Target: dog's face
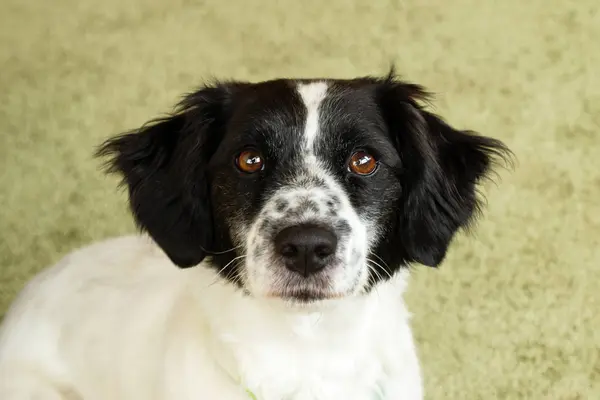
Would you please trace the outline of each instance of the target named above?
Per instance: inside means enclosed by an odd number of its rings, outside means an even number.
[[[352,80],[277,80],[259,83],[228,82],[205,87],[184,99],[175,115],[106,142],[99,153],[113,156],[110,168],[123,174],[136,220],[179,267],[191,267],[210,256],[209,266],[253,296],[275,297],[300,302],[343,297],[364,292],[380,281],[388,279],[400,268],[414,261],[434,267],[442,261],[455,231],[468,224],[477,208],[476,185],[488,172],[493,159],[508,152],[500,141],[454,129],[419,105],[426,95],[420,87],[390,78],[363,78]]]
[[[345,83],[276,81],[240,89],[240,100],[234,101],[223,139],[208,164],[208,169],[214,215],[225,228],[223,235],[239,248],[240,260],[234,271],[244,286],[253,294],[268,296],[313,299],[343,296],[362,290],[370,278],[367,259],[395,200],[400,196],[400,185],[396,176],[401,162],[382,117],[368,92],[358,88],[351,90]]]

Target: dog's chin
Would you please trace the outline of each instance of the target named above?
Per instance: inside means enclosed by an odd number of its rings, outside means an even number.
[[[325,281],[313,280],[310,282],[290,282],[282,287],[273,287],[266,293],[266,297],[273,300],[279,300],[289,306],[295,307],[317,306],[337,300],[341,300],[354,295],[354,290],[346,290],[334,289],[331,284],[325,283]]]
[[[254,297],[266,299],[279,302],[288,306],[299,306],[318,305],[326,302],[330,302],[350,297],[356,294],[360,282],[357,278],[353,285],[346,286],[335,281],[336,269],[343,269],[343,265],[332,265],[317,273],[306,277],[294,272],[287,270],[282,264],[273,275],[271,275],[267,281],[258,282],[258,281],[245,282],[249,294]]]
[[[297,289],[290,289],[283,291],[272,291],[268,293],[266,297],[272,299],[278,299],[291,306],[302,306],[317,305],[323,302],[342,299],[350,295],[349,293],[345,293],[311,289],[299,288]]]

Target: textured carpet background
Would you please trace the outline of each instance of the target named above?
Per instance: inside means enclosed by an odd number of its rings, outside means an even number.
[[[181,94],[210,76],[257,80],[283,76],[350,76],[385,73],[392,60],[405,77],[423,84],[439,94],[435,108],[452,123],[503,139],[513,150],[519,161],[514,172],[501,171],[499,183],[486,188],[489,207],[474,236],[457,239],[441,270],[418,268],[408,295],[424,369],[428,399],[600,399],[600,91],[600,3],[596,0],[563,1],[555,0],[506,0],[499,2],[470,0],[376,1],[315,0],[267,2],[245,1],[55,0],[51,1],[1,0],[0,13],[0,310],[5,310],[13,296],[34,273],[78,245],[133,230],[122,195],[115,190],[115,179],[102,176],[91,156],[94,146],[107,136],[135,127],[169,109]]]

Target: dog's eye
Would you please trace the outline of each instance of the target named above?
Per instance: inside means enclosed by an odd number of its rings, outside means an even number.
[[[263,157],[258,151],[253,149],[249,149],[242,152],[236,157],[236,165],[241,172],[250,173],[254,173],[259,171],[263,169],[264,165]]]
[[[356,151],[351,157],[349,162],[348,167],[350,171],[356,174],[365,176],[373,174],[376,170],[378,166],[377,160],[370,154],[364,151]]]

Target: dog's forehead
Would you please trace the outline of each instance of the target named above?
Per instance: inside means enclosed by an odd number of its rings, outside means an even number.
[[[236,96],[231,124],[239,128],[238,130],[259,132],[269,139],[280,139],[275,142],[279,145],[295,144],[307,149],[311,149],[319,145],[318,141],[324,139],[323,135],[329,135],[333,132],[348,131],[354,126],[377,123],[376,104],[369,90],[369,84],[360,80],[337,80],[323,79],[305,80],[282,79],[247,85]]]

